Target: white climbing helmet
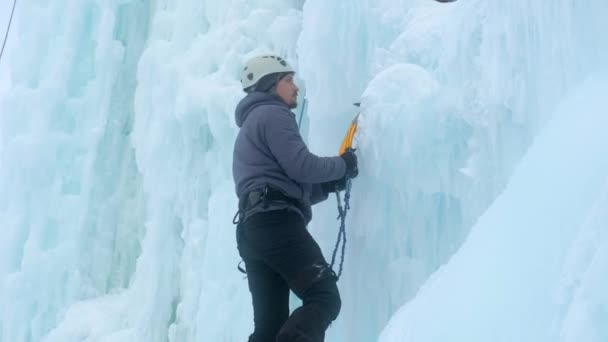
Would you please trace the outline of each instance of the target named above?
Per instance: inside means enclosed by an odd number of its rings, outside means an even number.
[[[254,85],[264,76],[275,73],[295,73],[294,69],[289,66],[285,60],[279,56],[269,55],[264,55],[262,56],[258,56],[251,59],[247,62],[241,74],[241,81],[243,90],[244,90]]]

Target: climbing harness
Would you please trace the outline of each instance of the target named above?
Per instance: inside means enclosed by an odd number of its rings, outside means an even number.
[[[336,184],[336,195],[338,211],[338,218],[340,221],[340,226],[336,243],[332,255],[330,267],[332,271],[336,260],[336,255],[341,243],[342,243],[341,250],[341,258],[338,272],[335,279],[338,281],[342,273],[344,260],[346,241],[346,230],[345,223],[347,214],[350,207],[350,197],[352,185],[352,179],[348,178],[347,177],[346,182],[343,204],[338,188]],[[358,126],[358,119],[360,114],[357,114],[352,121],[340,147],[339,154],[341,155],[347,151],[355,151],[352,147],[353,140]],[[354,103],[355,106],[360,107],[360,103]]]
[[[0,61],[1,61],[4,50],[8,37],[12,21],[14,13],[16,6],[17,0],[14,0],[14,1],[11,13],[8,24],[4,39],[2,46],[2,47],[0,50]]]

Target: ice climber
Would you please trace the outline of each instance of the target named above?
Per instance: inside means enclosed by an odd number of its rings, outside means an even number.
[[[239,253],[244,262],[253,305],[254,331],[249,338],[248,342],[322,342],[327,328],[338,315],[341,305],[335,274],[326,261],[318,245],[306,229],[312,215],[311,206],[328,198],[328,193],[344,189],[347,177],[357,177],[357,157],[351,150],[335,157],[320,157],[310,152],[299,134],[295,116],[292,111],[297,105],[298,88],[294,82],[295,71],[279,56],[259,56],[248,61],[242,72],[241,83],[246,95],[236,107],[235,116],[239,131],[235,142],[233,160],[233,174],[239,205],[236,239]],[[301,306],[289,314],[289,299],[290,289],[303,301]]]

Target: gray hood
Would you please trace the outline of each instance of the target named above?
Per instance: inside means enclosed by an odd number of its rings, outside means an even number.
[[[242,99],[238,104],[235,111],[235,119],[236,123],[239,128],[243,126],[243,124],[253,109],[262,105],[272,104],[273,105],[280,105],[284,106],[289,109],[287,105],[278,98],[277,96],[262,92],[252,92]]]

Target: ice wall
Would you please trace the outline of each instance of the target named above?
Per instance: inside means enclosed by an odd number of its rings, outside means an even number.
[[[318,97],[310,100],[311,132],[331,132],[323,135],[340,137],[341,132],[333,129],[344,125],[353,111],[344,108],[344,104],[357,99],[363,81],[363,113],[358,141],[362,176],[354,182],[353,211],[349,219],[350,245],[348,249],[346,280],[340,285],[345,298],[342,320],[334,338],[356,341],[372,341],[396,308],[415,294],[419,285],[458,248],[477,219],[500,192],[534,137],[540,132],[564,94],[606,62],[607,42],[598,38],[598,33],[606,30],[605,16],[608,9],[603,1],[591,1],[584,5],[563,1],[544,3],[532,1],[486,2],[473,0],[440,5],[430,1],[360,1],[351,6],[331,2],[308,1],[304,8],[304,27],[300,40],[301,64],[309,95]],[[334,232],[312,226],[326,243],[325,248],[329,251]],[[311,136],[314,148],[320,149],[337,144]],[[316,13],[329,13],[333,20],[320,25]],[[321,84],[336,90],[335,94],[321,91]]]
[[[0,341],[243,341],[252,328],[250,300],[244,279],[236,270],[237,257],[231,220],[236,206],[230,173],[231,151],[236,130],[231,113],[240,97],[239,70],[249,56],[270,52],[282,54],[298,69],[298,83],[309,98],[304,130],[312,150],[323,155],[335,154],[344,131],[356,109],[350,103],[363,100],[363,111],[358,142],[362,173],[355,182],[349,219],[346,270],[340,282],[344,306],[327,337],[333,341],[374,341],[400,305],[413,298],[420,285],[460,247],[471,227],[502,191],[535,137],[542,134],[563,96],[570,93],[608,60],[607,42],[596,37],[606,30],[607,3],[597,0],[577,4],[564,0],[542,3],[530,0],[488,2],[463,0],[445,5],[426,0],[334,1],[307,0],[157,1],[129,0],[93,1],[19,2],[6,55],[0,63],[0,219],[4,233],[0,245]],[[604,205],[598,199],[581,235],[571,232],[577,247],[570,250],[559,290],[561,318],[554,323],[566,340],[573,340],[600,325],[594,313],[601,309],[599,292],[605,257],[600,228],[605,221]],[[316,208],[310,228],[329,258],[338,231],[334,198]],[[390,326],[411,323],[399,314]],[[399,331],[384,333],[400,341]]]
[[[251,311],[246,282],[236,270],[237,257],[231,220],[236,208],[230,171],[232,145],[236,129],[233,118],[234,105],[242,95],[238,78],[242,64],[249,56],[273,51],[285,55],[296,64],[295,45],[301,22],[301,1],[230,2],[190,1],[96,1],[30,2],[18,6],[8,52],[0,67],[4,71],[0,97],[0,185],[0,217],[6,236],[0,243],[0,341],[196,341],[243,340],[250,331]]]
[[[608,336],[606,309],[608,300],[600,286],[606,279],[608,240],[602,228],[608,221],[606,202],[608,186],[608,160],[600,157],[608,147],[604,129],[608,123],[607,110],[603,107],[605,90],[608,86],[608,73],[594,76],[567,95],[559,107],[557,113],[543,129],[519,165],[505,190],[479,219],[464,244],[445,266],[434,274],[412,301],[397,313],[384,331],[380,341],[521,341],[604,341]]]
[[[5,78],[11,85],[0,94],[0,218],[4,235],[0,242],[0,341],[38,341],[60,322],[70,304],[82,299],[96,297],[126,286],[135,268],[144,219],[133,150],[127,140],[132,127],[136,68],[147,32],[147,7],[142,3],[74,2],[59,3],[23,2],[18,8],[1,70],[11,70]]]

